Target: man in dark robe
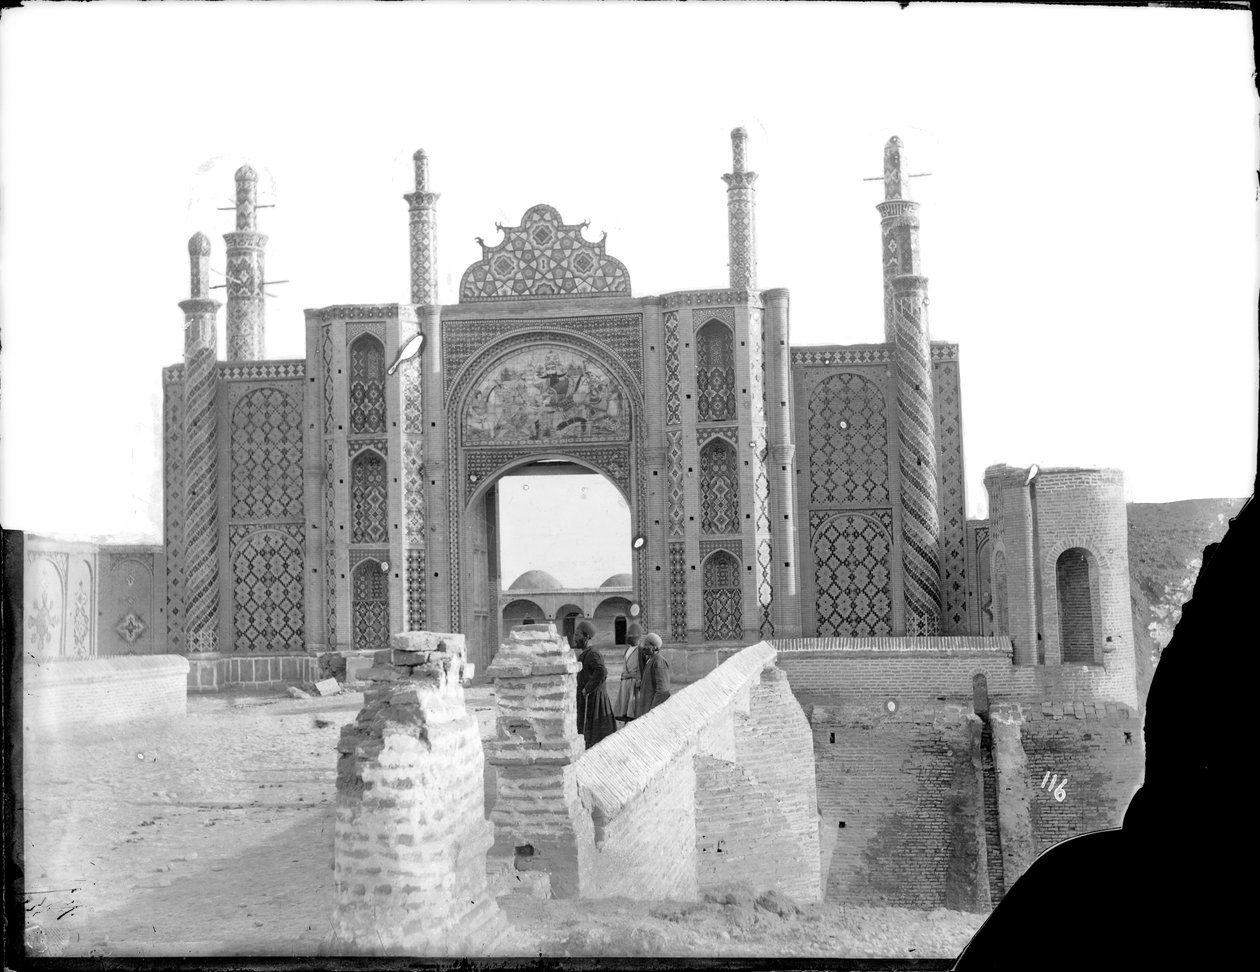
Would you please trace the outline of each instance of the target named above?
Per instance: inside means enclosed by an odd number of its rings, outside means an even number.
[[[640,717],[670,697],[670,686],[669,663],[661,652],[662,639],[655,633],[648,633],[640,650],[648,656],[640,686],[636,716]]]
[[[578,706],[580,727],[588,749],[607,736],[616,731],[616,721],[607,688],[607,668],[600,651],[591,643],[596,630],[590,621],[584,620],[579,622],[575,630],[574,643],[582,668],[578,675]]]

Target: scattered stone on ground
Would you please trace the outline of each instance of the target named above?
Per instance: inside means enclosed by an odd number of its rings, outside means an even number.
[[[303,699],[277,694],[190,696],[187,718],[174,722],[140,722],[85,737],[24,740],[24,863],[28,892],[26,937],[43,955],[73,956],[318,955],[330,928],[337,739],[342,725],[353,721],[364,701],[360,692]],[[740,956],[945,958],[957,955],[984,918],[973,914],[794,902],[785,895],[740,888],[711,892],[698,902],[551,899],[533,883],[498,898],[513,927],[512,955]],[[465,693],[485,739],[495,731],[492,687],[477,685]]]

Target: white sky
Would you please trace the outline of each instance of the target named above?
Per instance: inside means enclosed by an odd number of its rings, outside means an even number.
[[[268,309],[268,356],[303,355],[303,307],[408,298],[406,204],[414,149],[428,149],[438,204],[442,299],[452,301],[461,272],[481,254],[473,241],[544,200],[607,239],[639,295],[726,285],[725,185],[731,127],[746,125],[758,184],[759,284],[791,288],[793,343],[861,343],[882,339],[878,213],[882,145],[892,133],[905,139],[923,210],[922,257],[930,283],[933,337],[961,344],[969,513],[984,513],[983,467],[996,462],[1120,466],[1136,502],[1250,493],[1256,447],[1257,145],[1250,18],[1240,11],[1034,6],[831,4],[128,4],[108,2],[7,9],[0,30],[0,311],[3,315],[0,520],[12,528],[78,534],[159,534],[160,367],[181,360],[188,235],[208,232],[220,268],[235,168],[246,159],[263,173],[268,277],[288,280]]]
[[[596,587],[615,574],[632,571],[630,509],[616,487],[602,476],[581,474],[537,476],[506,476],[499,481],[500,571],[504,590],[526,570],[545,569],[565,587]]]

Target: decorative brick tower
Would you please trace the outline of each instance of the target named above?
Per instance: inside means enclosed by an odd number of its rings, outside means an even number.
[[[232,361],[259,361],[265,358],[264,324],[265,316],[263,285],[264,277],[264,252],[268,237],[256,231],[257,173],[251,166],[244,165],[235,172],[236,188],[236,230],[223,235],[226,244],[227,338],[227,360]]]
[[[741,127],[731,131],[733,158],[733,172],[722,176],[727,185],[730,287],[735,290],[753,292],[756,288],[755,211],[755,191],[753,187],[758,174],[746,170],[747,154],[747,132]]]
[[[429,191],[429,162],[424,148],[414,153],[415,191],[404,196],[409,206],[410,263],[410,298],[420,315],[432,320],[426,328],[418,318],[399,318],[399,345],[404,345],[421,329],[433,345],[400,365],[401,400],[403,413],[404,557],[405,623],[408,630],[422,630],[431,620],[427,608],[427,542],[425,534],[427,515],[427,475],[437,466],[426,462],[424,385],[424,359],[438,362],[440,320],[436,250],[436,204],[440,194]]]
[[[208,296],[210,240],[200,231],[189,240],[190,270],[190,298],[179,303],[185,315],[183,442],[184,446],[183,506],[185,519],[186,605],[185,626],[188,651],[213,652],[219,649],[219,598],[217,490],[217,339],[216,318],[220,303]]]
[[[879,204],[883,234],[886,340],[893,345],[896,388],[906,622],[907,636],[938,636],[941,632],[941,528],[939,516],[937,452],[930,338],[927,320],[927,278],[919,275],[918,204],[910,200],[909,177],[900,139],[895,136],[886,143],[884,161],[885,202]]]

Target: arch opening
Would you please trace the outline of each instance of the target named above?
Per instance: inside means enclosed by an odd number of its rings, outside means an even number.
[[[1055,573],[1058,598],[1060,651],[1062,663],[1093,664],[1097,658],[1097,632],[1095,621],[1099,602],[1097,589],[1098,569],[1093,557],[1086,548],[1074,547],[1064,551],[1056,560]]]

